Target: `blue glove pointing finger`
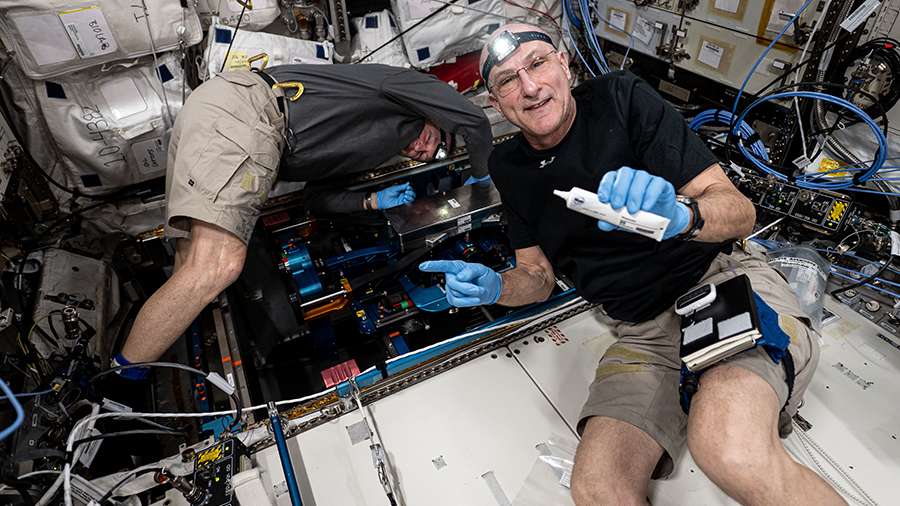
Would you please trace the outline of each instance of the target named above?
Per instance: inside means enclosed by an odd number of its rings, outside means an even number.
[[[376,193],[377,204],[379,209],[387,209],[412,202],[416,196],[409,183],[389,187]]]
[[[633,214],[639,211],[649,212],[669,219],[670,222],[662,239],[668,239],[684,231],[690,221],[690,212],[687,206],[675,200],[676,193],[673,185],[664,178],[650,174],[645,171],[637,170],[624,166],[618,170],[607,172],[603,177],[598,188],[598,197],[601,202],[609,203],[616,210],[626,206],[628,212]],[[598,221],[598,228],[605,231],[626,230],[603,221]]]
[[[484,265],[476,263],[469,263],[457,260],[425,261],[419,265],[420,270],[426,272],[445,272],[447,299],[452,305],[459,307],[465,307],[494,304],[499,298],[502,288],[502,280],[500,275]]]

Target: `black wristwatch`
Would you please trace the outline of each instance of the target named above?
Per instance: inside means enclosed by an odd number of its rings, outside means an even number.
[[[674,236],[683,241],[690,241],[696,238],[700,233],[704,225],[705,221],[702,217],[699,210],[699,206],[697,202],[693,197],[684,195],[676,195],[676,201],[684,204],[689,207],[692,215],[692,218],[690,226],[688,230],[676,236]]]

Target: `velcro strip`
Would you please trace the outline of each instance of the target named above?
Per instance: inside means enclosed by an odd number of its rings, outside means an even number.
[[[610,356],[615,356],[633,360],[638,362],[649,363],[653,357],[649,354],[635,351],[619,346],[612,346],[605,351],[603,357]]]
[[[598,367],[595,373],[595,379],[605,376],[619,373],[632,372],[642,372],[646,366],[638,364],[608,364]]]
[[[779,327],[789,336],[791,344],[797,344],[799,335],[798,322],[795,318],[787,315],[779,315]]]

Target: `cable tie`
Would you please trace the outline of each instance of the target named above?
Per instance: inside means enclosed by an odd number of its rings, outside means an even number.
[[[65,454],[65,462],[70,465],[74,464],[73,463],[74,455],[74,450],[72,451],[67,451]]]
[[[758,141],[761,141],[761,137],[758,132],[754,132],[749,138],[745,139],[745,142],[749,145],[751,145]]]

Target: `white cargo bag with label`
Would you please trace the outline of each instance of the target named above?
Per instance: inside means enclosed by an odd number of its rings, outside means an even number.
[[[245,9],[241,18],[243,6],[236,0],[195,0],[196,9],[200,19],[203,29],[207,30],[212,24],[215,10],[219,8],[219,24],[234,27],[240,18],[240,30],[256,31],[263,29],[277,19],[281,12],[278,0],[252,0],[253,10]]]
[[[180,64],[173,53],[164,53],[158,58],[160,78],[155,74],[153,57],[142,57],[128,67],[116,65],[104,70],[89,69],[46,80],[24,81],[32,86],[29,90],[13,89],[16,102],[33,100],[38,103],[31,108],[40,120],[26,123],[24,135],[28,147],[44,169],[66,177],[53,176],[61,183],[69,185],[88,195],[106,194],[123,187],[165,175],[167,146],[172,124],[182,104],[182,72]]]
[[[431,68],[461,55],[481,49],[489,36],[496,28],[507,23],[504,7],[502,0],[458,0],[456,4],[450,6],[405,34],[402,38],[409,60],[414,67],[422,69]],[[391,0],[392,10],[397,18],[401,31],[408,29],[435,11],[446,6],[446,2],[431,0]],[[478,11],[466,8],[470,5]]]
[[[178,0],[142,0],[147,9],[145,14],[141,1],[125,0],[92,0],[88,1],[64,0],[1,0],[0,5],[0,40],[7,49],[15,52],[17,62],[29,77],[36,79],[53,77],[112,61],[152,54],[154,46],[158,53],[178,48],[182,40],[188,46],[199,43],[203,35],[199,19],[192,8],[183,9]],[[178,34],[184,26],[183,35]]]
[[[364,16],[352,18],[350,22],[355,33],[352,39],[352,61],[357,61],[378,48],[382,48],[361,62],[362,63],[377,63],[401,67],[410,67],[411,65],[404,51],[402,43],[399,38],[385,47],[381,47],[400,33],[392,13],[388,9],[380,12],[369,13]]]
[[[261,32],[248,32],[241,29],[236,32],[231,27],[219,26],[210,29],[208,45],[204,53],[207,63],[208,78],[212,78],[222,70],[226,52],[228,56],[228,64],[224,66],[225,71],[246,69],[248,58],[263,53],[268,55],[267,67],[291,64],[333,64],[334,46],[330,41],[320,42],[292,38]],[[253,63],[253,68],[259,68],[262,60]],[[233,36],[235,41],[228,50]]]

